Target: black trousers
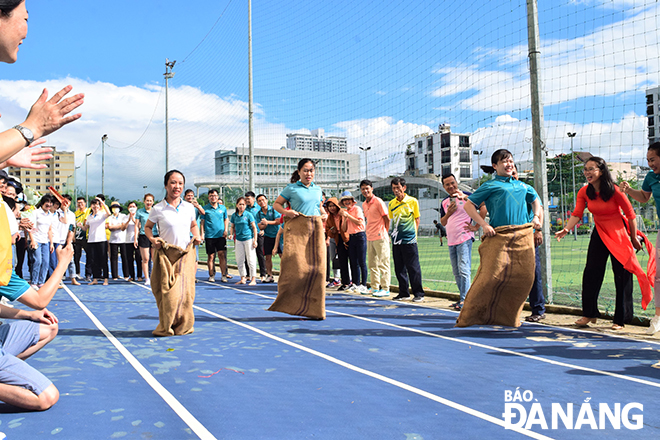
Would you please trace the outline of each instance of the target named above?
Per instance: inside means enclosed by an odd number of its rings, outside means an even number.
[[[138,266],[138,271],[141,278],[141,259],[139,253],[139,249],[135,247],[133,242],[123,244],[125,247],[125,256],[122,252],[122,260],[125,261],[126,266],[123,266],[127,271],[124,272],[124,276],[128,276],[134,280],[136,279],[135,274],[135,268],[136,254],[138,259],[140,258],[140,262]]]
[[[21,278],[23,278],[23,271],[22,271],[28,244],[26,237],[19,237],[16,242],[15,248],[16,250],[16,264],[15,271],[17,275]]]
[[[107,241],[102,242],[88,243],[87,246],[87,258],[88,256],[87,266],[91,265],[92,269],[93,278],[98,279],[102,278],[107,280],[108,276],[108,254]]]
[[[265,263],[264,248],[264,235],[258,235],[257,240],[257,248],[255,249],[259,268],[260,277],[264,277],[268,275],[267,274]],[[247,262],[247,258],[246,257],[245,267],[246,273],[250,274],[249,266]]]
[[[338,258],[340,267],[341,284],[346,286],[351,283],[351,274],[349,270],[349,250],[345,245],[340,233],[338,235],[336,241],[336,245]]]
[[[110,251],[111,271],[113,279],[115,278],[119,278],[118,263],[119,254],[121,254],[122,262],[122,276],[124,277],[128,276],[128,268],[126,254],[127,254],[126,247],[125,243],[110,243]]]
[[[89,254],[87,248],[87,240],[85,239],[83,240],[76,240],[73,245],[74,245],[74,263],[76,272],[78,275],[82,275],[80,271],[80,261],[82,254],[83,249],[89,259]],[[92,273],[92,268],[89,260],[85,264],[85,277],[91,277]]]
[[[416,243],[410,244],[401,244],[392,246],[392,251],[395,268],[395,272],[399,286],[399,291],[398,296],[406,297],[410,296],[408,285],[409,281],[412,292],[415,297],[424,297],[424,293],[422,283],[422,277],[418,253],[418,248]]]
[[[613,257],[599,236],[597,226],[592,233],[588,249],[587,260],[583,274],[582,287],[582,300],[583,316],[590,318],[596,318],[600,316],[598,309],[598,298],[606,270],[607,259],[610,257],[613,269],[616,292],[614,320],[614,324],[623,325],[630,322],[633,318],[633,274],[624,269],[623,265]]]

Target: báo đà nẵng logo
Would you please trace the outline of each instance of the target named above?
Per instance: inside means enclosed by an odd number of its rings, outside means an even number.
[[[524,429],[529,430],[537,426],[544,430],[553,429],[570,429],[574,430],[587,429],[595,430],[616,429],[638,430],[643,428],[643,404],[634,402],[624,404],[618,403],[592,402],[590,397],[585,399],[581,404],[552,402],[549,413],[534,396],[532,390],[522,390],[518,387],[514,390],[504,390],[504,411],[502,415],[506,429]]]

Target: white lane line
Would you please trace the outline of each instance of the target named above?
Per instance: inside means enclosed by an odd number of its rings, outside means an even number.
[[[201,440],[216,440],[216,437],[209,432],[173,395],[154,378],[151,374],[116,338],[111,332],[107,330],[101,322],[96,317],[72,292],[67,285],[65,289],[69,295],[92,321],[96,326],[154,390],[191,429]]]
[[[284,339],[249,325],[236,321],[232,319],[198,306],[192,306],[196,309],[259,334],[266,337],[321,358],[348,369],[376,379],[429,399],[472,416],[474,416],[486,421],[519,433],[534,439],[551,439],[551,438],[538,433],[520,428],[507,427],[504,421],[479,411],[444,398],[396,380],[356,366],[326,354],[293,342]]]
[[[365,321],[399,329],[437,338],[486,349],[517,356],[554,365],[612,377],[633,382],[658,388],[660,388],[660,383],[614,373],[562,362],[524,353],[488,345],[453,337],[446,336],[412,328],[402,326],[384,321],[377,320],[326,309],[326,313],[349,317]],[[266,298],[273,299],[273,297],[250,291],[227,287],[225,288]]]

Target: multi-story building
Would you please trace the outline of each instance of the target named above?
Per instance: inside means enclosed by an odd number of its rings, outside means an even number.
[[[656,88],[647,89],[646,94],[646,101],[647,107],[646,111],[648,119],[648,136],[649,144],[660,141],[660,132],[658,131],[660,128],[660,87],[654,87]]]
[[[74,190],[75,186],[75,153],[71,151],[57,151],[56,148],[53,152],[53,158],[49,160],[40,162],[47,165],[47,168],[37,170],[31,169],[13,167],[9,167],[8,172],[10,176],[18,177],[24,187],[29,187],[43,194],[47,191],[47,186],[52,186],[59,191],[63,193]]]
[[[292,133],[287,135],[287,150],[315,151],[320,152],[347,153],[347,141],[345,137],[333,136],[325,136],[324,129],[320,128],[311,131],[311,135],[309,134]]]
[[[254,175],[256,192],[266,194],[270,199],[275,198],[290,181],[291,176],[301,158],[307,157],[316,161],[315,183],[330,190],[343,188],[351,183],[359,182],[359,174],[360,160],[359,155],[346,153],[307,151],[302,155],[300,151],[284,149],[279,150],[267,149],[254,149]],[[234,150],[215,150],[215,179],[195,179],[195,185],[200,186],[235,186],[247,187],[249,176],[249,148],[239,147]]]
[[[415,136],[415,141],[407,146],[406,157],[406,175],[419,176],[428,174],[443,175],[451,173],[455,175],[459,183],[472,179],[472,152],[470,146],[470,135],[452,133],[449,124],[441,124],[437,133],[424,133]]]

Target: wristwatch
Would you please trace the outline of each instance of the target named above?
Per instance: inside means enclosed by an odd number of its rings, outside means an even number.
[[[29,129],[20,125],[15,125],[17,126],[11,127],[13,128],[20,132],[26,141],[26,146],[30,145],[34,140],[34,136],[32,131]]]

